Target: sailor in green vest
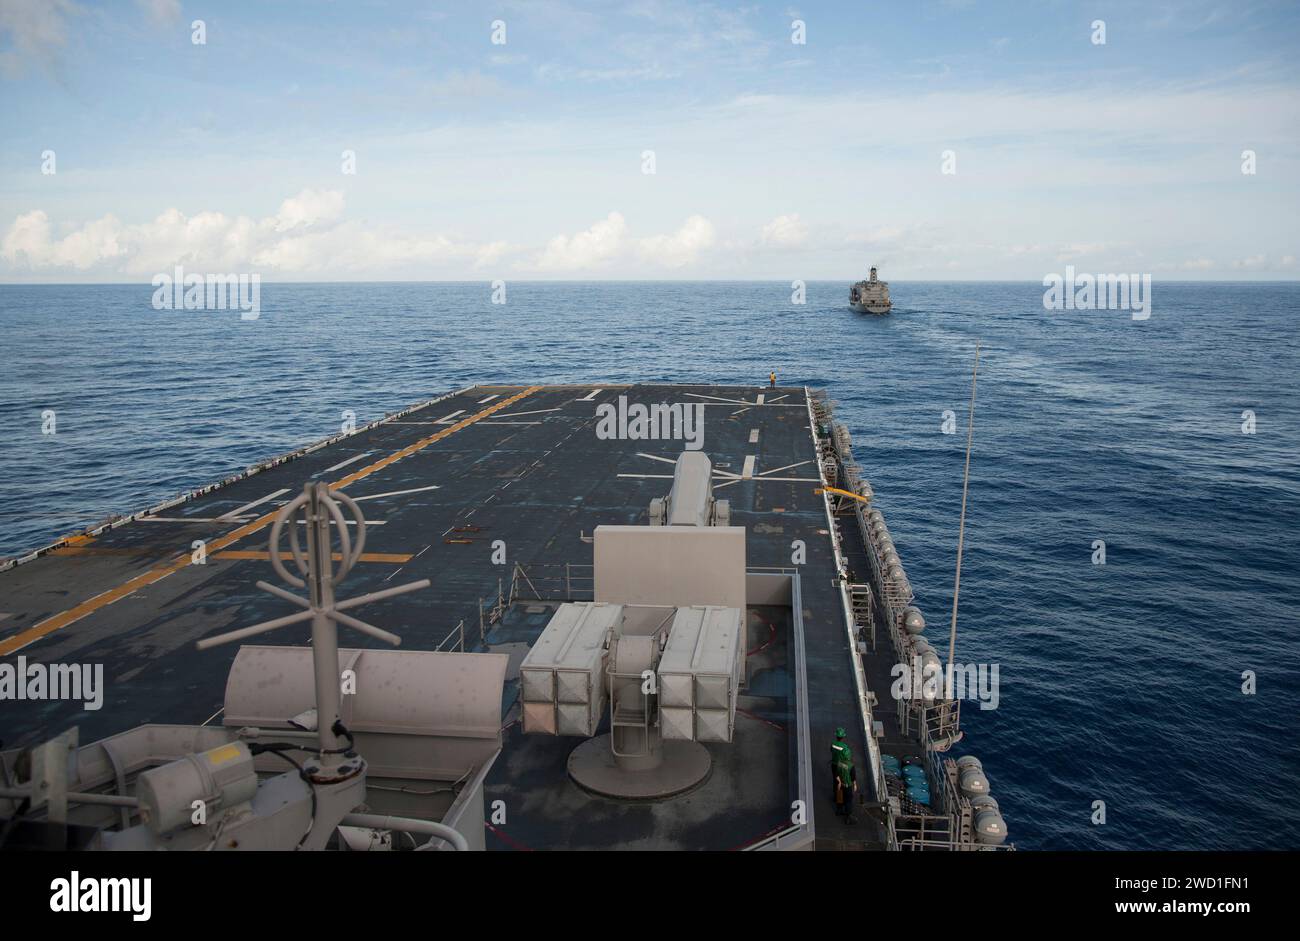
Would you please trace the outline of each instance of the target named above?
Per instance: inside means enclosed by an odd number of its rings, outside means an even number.
[[[842,726],[835,729],[835,741],[832,745],[831,767],[834,785],[834,798],[836,806],[836,814],[845,817],[845,824],[855,823],[851,813],[853,795],[856,791],[856,770],[853,762],[851,750],[846,740],[846,731]]]

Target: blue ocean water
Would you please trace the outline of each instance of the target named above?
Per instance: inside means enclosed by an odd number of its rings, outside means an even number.
[[[260,320],[242,322],[237,313],[155,311],[149,286],[0,286],[0,554],[13,555],[111,514],[130,512],[338,430],[344,409],[362,421],[473,382],[762,381],[774,369],[780,382],[829,388],[888,521],[920,604],[940,633],[951,603],[967,402],[975,340],[983,343],[962,584],[958,660],[998,663],[1001,686],[997,710],[962,709],[968,748],[982,758],[1015,840],[1023,848],[1300,848],[1300,753],[1290,727],[1300,707],[1300,328],[1300,284],[1155,284],[1151,319],[1135,322],[1123,311],[1046,311],[1037,283],[893,283],[895,313],[875,319],[848,312],[844,283],[810,283],[805,306],[792,306],[786,283],[510,283],[506,305],[492,305],[487,284],[266,284]],[[41,434],[43,411],[55,410],[57,435]],[[1257,695],[1240,691],[1245,670],[1257,673]],[[957,414],[957,434],[942,434],[943,411]],[[1091,563],[1097,539],[1106,541],[1106,565]],[[1106,802],[1106,824],[1092,824],[1094,801]],[[1244,411],[1256,414],[1255,434],[1242,433]]]

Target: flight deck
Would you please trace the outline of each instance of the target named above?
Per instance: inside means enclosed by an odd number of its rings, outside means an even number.
[[[870,713],[846,591],[839,535],[827,501],[811,393],[802,387],[685,385],[492,386],[462,389],[273,461],[186,497],[61,541],[0,571],[0,663],[103,664],[103,707],[86,710],[82,701],[29,699],[0,703],[0,735],[6,748],[38,742],[76,724],[85,742],[146,723],[219,724],[235,648],[195,651],[198,639],[293,613],[295,607],[256,589],[258,580],[274,581],[266,538],[275,514],[311,481],[323,481],[358,502],[368,523],[364,550],[349,578],[348,591],[360,594],[427,577],[432,587],[368,605],[367,620],[402,637],[402,650],[495,651],[511,655],[502,707],[502,752],[485,781],[487,848],[501,850],[569,848],[742,849],[770,845],[802,818],[818,849],[883,847],[881,816],[861,809],[851,825],[835,815],[828,764],[835,727],[847,729],[865,801],[875,798],[863,717]],[[599,410],[616,405],[689,406],[703,415],[701,449],[711,459],[713,494],[730,502],[730,525],[743,527],[746,570],[794,576],[798,608],[754,604],[746,610],[749,674],[739,699],[734,742],[709,746],[713,771],[695,790],[672,801],[620,801],[584,792],[564,773],[574,738],[525,736],[520,727],[519,664],[559,603],[590,599],[595,527],[646,525],[651,501],[668,493],[683,440],[601,434]],[[306,646],[311,632],[299,626],[282,628],[274,643]],[[494,800],[505,808],[504,822],[490,817]],[[352,636],[348,647],[374,647],[376,642]]]

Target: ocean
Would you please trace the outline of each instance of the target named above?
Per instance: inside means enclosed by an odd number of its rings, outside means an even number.
[[[3,363],[0,386],[0,555],[16,555],[116,513],[133,512],[339,430],[348,410],[360,424],[415,402],[476,382],[711,382],[805,384],[830,390],[934,634],[945,636],[951,604],[971,368],[976,340],[982,342],[956,660],[999,665],[999,707],[963,706],[964,750],[980,755],[1017,846],[1027,849],[1215,849],[1300,847],[1300,749],[1289,731],[1300,699],[1300,283],[1156,283],[1149,320],[1133,320],[1127,311],[1046,311],[1039,283],[893,283],[894,314],[878,319],[848,311],[846,283],[809,282],[805,305],[792,304],[789,282],[508,283],[505,304],[493,304],[488,283],[262,284],[260,319],[244,321],[236,311],[155,311],[150,286],[0,286]],[[1255,694],[1243,693],[1244,672],[1255,674]]]

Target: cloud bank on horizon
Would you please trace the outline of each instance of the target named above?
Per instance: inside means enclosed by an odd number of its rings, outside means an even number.
[[[1300,276],[1300,62],[1300,8],[1285,2],[985,2],[942,0],[912,4],[701,4],[678,0],[643,0],[619,9],[571,0],[434,5],[191,2],[164,0],[96,4],[82,0],[0,0],[0,281],[144,281],[179,264],[191,270],[259,272],[267,280],[571,278],[853,278],[875,263],[892,279],[1039,278],[1065,264],[1098,271],[1146,271],[1165,278],[1295,278]]]

